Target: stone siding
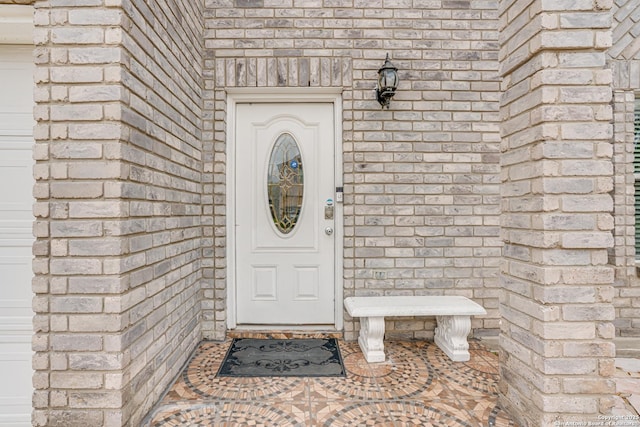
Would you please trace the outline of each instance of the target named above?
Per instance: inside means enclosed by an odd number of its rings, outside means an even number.
[[[214,171],[212,183],[204,191],[216,203],[207,209],[215,212],[214,247],[211,269],[205,274],[215,278],[205,291],[205,299],[217,301],[205,313],[204,334],[217,339],[225,335],[227,315],[224,300],[226,293],[225,166],[226,87],[342,87],[344,183],[344,295],[421,294],[460,294],[475,299],[488,310],[488,316],[472,320],[476,334],[495,334],[498,327],[498,266],[501,253],[499,230],[499,98],[497,1],[347,0],[205,0],[205,63],[207,102],[204,141],[213,141],[211,154],[205,145],[206,169]],[[382,110],[375,99],[377,72],[387,52],[399,70],[400,85],[389,110]],[[387,323],[389,337],[433,337],[433,320],[419,319]],[[358,327],[347,319],[344,336],[353,340]]]
[[[34,339],[34,425],[68,427],[137,425],[176,375],[200,339],[202,237],[202,10],[198,2],[169,0],[149,3],[141,0],[120,2],[37,1],[35,15],[36,69],[36,200],[34,305],[36,333]]]
[[[615,325],[619,334],[639,336],[639,297],[633,246],[632,116],[635,94],[640,88],[637,24],[638,10],[634,1],[458,0],[40,0],[35,3],[35,138],[34,273],[34,426],[138,426],[202,338],[224,339],[228,326],[227,237],[227,88],[341,88],[344,198],[343,295],[465,295],[480,303],[489,313],[472,321],[475,336],[501,334],[501,402],[526,425],[552,425],[572,415],[582,417],[608,413],[611,407]],[[388,52],[402,81],[388,111],[374,100],[377,72]],[[433,319],[388,319],[388,338],[433,338]],[[345,339],[355,339],[359,325],[346,316]]]
[[[613,268],[608,263],[608,252],[613,246],[613,148],[611,71],[605,67],[607,50],[611,44],[609,3],[605,1],[556,3],[543,0],[501,0],[501,62],[504,84],[501,107],[502,125],[502,233],[505,244],[502,266],[501,325],[501,403],[527,426],[565,425],[569,421],[587,421],[610,411],[615,388],[612,379],[615,351],[614,345]]]

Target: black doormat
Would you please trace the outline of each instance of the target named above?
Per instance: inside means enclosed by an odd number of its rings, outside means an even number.
[[[294,339],[270,339],[236,338],[232,343],[216,376],[222,377],[344,377],[346,374],[336,338]]]

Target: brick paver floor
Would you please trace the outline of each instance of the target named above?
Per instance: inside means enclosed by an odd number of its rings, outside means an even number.
[[[190,363],[143,425],[151,427],[170,426],[230,426],[234,425],[277,426],[432,426],[516,426],[516,422],[498,405],[498,356],[476,341],[470,343],[471,360],[467,362],[453,362],[432,342],[409,341],[385,341],[387,362],[370,364],[364,360],[357,343],[340,341],[340,348],[347,371],[347,378],[318,378],[314,377],[220,378],[215,375],[231,342],[202,342]]]

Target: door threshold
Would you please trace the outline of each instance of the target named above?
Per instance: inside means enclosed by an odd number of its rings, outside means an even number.
[[[343,339],[343,332],[336,330],[333,325],[316,325],[276,326],[254,325],[241,325],[234,329],[228,330],[226,334],[228,338],[254,338],[277,339],[317,338],[332,338]]]

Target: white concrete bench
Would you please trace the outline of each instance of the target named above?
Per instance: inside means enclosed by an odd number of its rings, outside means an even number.
[[[487,313],[484,308],[468,298],[461,296],[363,296],[345,298],[345,306],[351,317],[360,317],[360,330],[358,343],[368,363],[383,362],[385,358],[384,350],[385,316],[399,317],[404,316],[435,316],[437,323],[434,342],[454,361],[468,361],[470,357],[468,350],[467,336],[471,329],[470,315],[482,315]]]

